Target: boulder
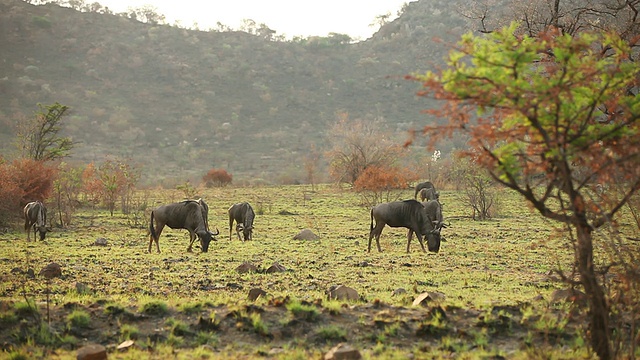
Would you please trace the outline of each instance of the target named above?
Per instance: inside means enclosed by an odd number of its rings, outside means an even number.
[[[348,300],[355,301],[359,300],[359,296],[358,292],[354,289],[343,285],[334,286],[330,287],[327,293],[330,300],[334,299],[337,300]]]
[[[419,295],[416,298],[413,302],[412,306],[419,306],[417,305],[425,306],[430,302],[435,301],[433,302],[438,302],[442,301],[447,297],[442,293],[433,291],[431,292],[424,292]]]
[[[325,354],[324,359],[327,360],[357,360],[363,358],[359,351],[350,345],[344,343],[340,343],[333,348]]]
[[[266,273],[270,273],[285,272],[286,270],[286,268],[282,265],[277,262],[274,262],[266,271]]]
[[[107,359],[107,354],[106,349],[104,346],[97,344],[89,344],[78,349],[77,354],[77,360],[103,360]]]
[[[108,242],[106,238],[97,238],[94,243],[93,245],[98,246],[106,246]]]
[[[303,229],[303,230],[292,238],[295,240],[318,240],[320,236],[318,236],[308,229]]]
[[[257,272],[257,267],[251,263],[249,262],[244,262],[243,264],[239,265],[236,269],[237,272],[241,274],[249,272]]]
[[[60,265],[54,262],[52,262],[43,268],[39,273],[39,275],[44,277],[47,279],[53,279],[53,278],[61,276],[62,273]]]
[[[248,298],[250,301],[254,301],[258,299],[260,296],[264,297],[268,294],[265,291],[260,288],[253,288],[249,291]]]

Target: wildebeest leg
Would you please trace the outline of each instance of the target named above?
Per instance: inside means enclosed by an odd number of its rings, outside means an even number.
[[[407,246],[407,253],[411,252],[410,251],[410,243],[412,239],[414,231],[411,229],[408,230],[407,239],[408,237]],[[416,233],[418,236],[418,237],[420,236]]]
[[[426,252],[423,241],[421,234],[418,232],[416,232],[416,235],[418,239],[421,246],[423,252]]]
[[[190,235],[190,243],[187,249],[187,252],[192,252],[192,246],[195,241],[198,237],[194,231],[189,231]]]
[[[164,227],[164,224],[158,224],[158,226],[156,230],[155,228],[156,238],[152,235],[150,235],[150,241],[148,249],[148,253],[152,253],[151,252],[152,243],[155,241],[156,246],[157,250],[157,253],[160,253],[159,244],[159,239]]]
[[[237,224],[236,229],[237,236],[240,241],[244,241],[244,237],[241,237],[241,230],[242,232],[244,228],[242,224]]]
[[[229,223],[229,238],[230,242],[232,238],[232,231],[234,219],[231,217],[230,216]]]

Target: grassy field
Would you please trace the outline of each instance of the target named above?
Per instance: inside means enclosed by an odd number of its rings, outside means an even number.
[[[49,233],[45,242],[26,242],[26,235],[18,228],[0,235],[1,310],[0,327],[1,356],[17,358],[75,358],[75,349],[89,342],[106,346],[112,358],[271,358],[294,359],[320,358],[337,343],[346,342],[358,349],[365,358],[535,358],[550,355],[555,358],[590,358],[584,343],[582,311],[568,311],[568,304],[550,305],[552,291],[565,286],[554,280],[549,271],[559,267],[569,270],[573,254],[569,242],[553,235],[553,225],[534,213],[514,195],[505,191],[499,203],[499,216],[489,221],[472,221],[459,193],[441,191],[445,217],[450,219],[439,254],[423,253],[415,239],[406,254],[406,229],[384,228],[380,241],[384,252],[367,252],[370,215],[358,194],[326,185],[311,193],[309,186],[207,189],[199,193],[209,204],[209,225],[221,231],[206,253],[187,253],[188,231],[165,229],[160,239],[161,253],[148,253],[148,215],[151,208],[184,199],[180,190],[139,191],[136,203],[147,204],[147,210],[127,215],[85,208],[76,213],[72,226]],[[234,233],[230,241],[227,208],[238,201],[249,201],[257,213],[253,241],[241,243]],[[346,285],[358,291],[360,301],[327,300],[326,291],[331,285]],[[235,269],[246,261],[264,270],[276,262],[287,268],[285,272],[267,274],[262,271],[239,274]],[[48,282],[36,274],[52,261],[62,265],[62,276]],[[444,299],[430,302],[425,306],[411,306],[421,292],[443,293]],[[319,240],[292,240],[305,227],[319,236]],[[247,298],[250,289],[259,287],[268,294],[253,301]],[[127,338],[136,342],[124,351],[115,347]],[[398,192],[400,198],[412,198],[413,190]],[[107,238],[107,246],[94,246],[97,238]],[[37,302],[37,311],[27,305],[26,299]],[[35,271],[35,279],[23,274],[30,268]],[[75,318],[89,317],[87,324]]]

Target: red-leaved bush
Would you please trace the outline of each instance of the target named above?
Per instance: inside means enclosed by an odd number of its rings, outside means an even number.
[[[222,169],[214,169],[209,170],[202,178],[203,181],[206,187],[220,187],[228,185],[232,182],[232,175],[227,172],[226,170]]]
[[[56,168],[47,163],[30,159],[17,159],[9,163],[0,157],[0,200],[0,223],[7,224],[12,220],[22,216],[22,207],[28,202],[37,200],[41,201],[45,201],[51,193],[52,185],[56,175]]]

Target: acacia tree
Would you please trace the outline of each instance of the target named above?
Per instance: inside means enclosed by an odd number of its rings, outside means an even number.
[[[60,159],[67,156],[74,146],[74,142],[70,138],[60,136],[59,133],[62,129],[62,121],[63,117],[67,111],[69,107],[57,103],[50,105],[46,105],[38,104],[40,111],[36,113],[32,120],[28,120],[21,124],[18,130],[18,138],[25,157],[39,161],[50,161]]]
[[[612,359],[609,326],[609,310],[602,286],[598,282],[594,265],[593,231],[610,222],[640,187],[640,97],[629,91],[638,87],[639,64],[628,60],[632,45],[611,33],[570,35],[551,30],[534,37],[517,34],[517,26],[513,24],[485,37],[466,35],[449,55],[446,70],[412,77],[423,83],[424,89],[418,95],[445,100],[445,106],[429,112],[450,119],[447,125],[424,127],[433,139],[461,130],[470,136],[469,149],[465,155],[484,167],[496,181],[520,194],[543,216],[566,225],[574,242],[575,261],[580,283],[588,296],[590,324],[590,345],[601,359]],[[590,196],[590,185],[595,182],[606,183],[613,181],[624,186],[623,196],[618,198],[604,196],[600,200]]]
[[[327,139],[330,149],[327,154],[330,164],[330,175],[336,182],[345,182],[353,185],[363,171],[370,166],[389,167],[398,160],[402,152],[402,147],[397,145],[384,130],[383,124],[379,121],[350,120],[347,113],[342,113],[337,116],[339,120],[331,127],[327,135]]]

